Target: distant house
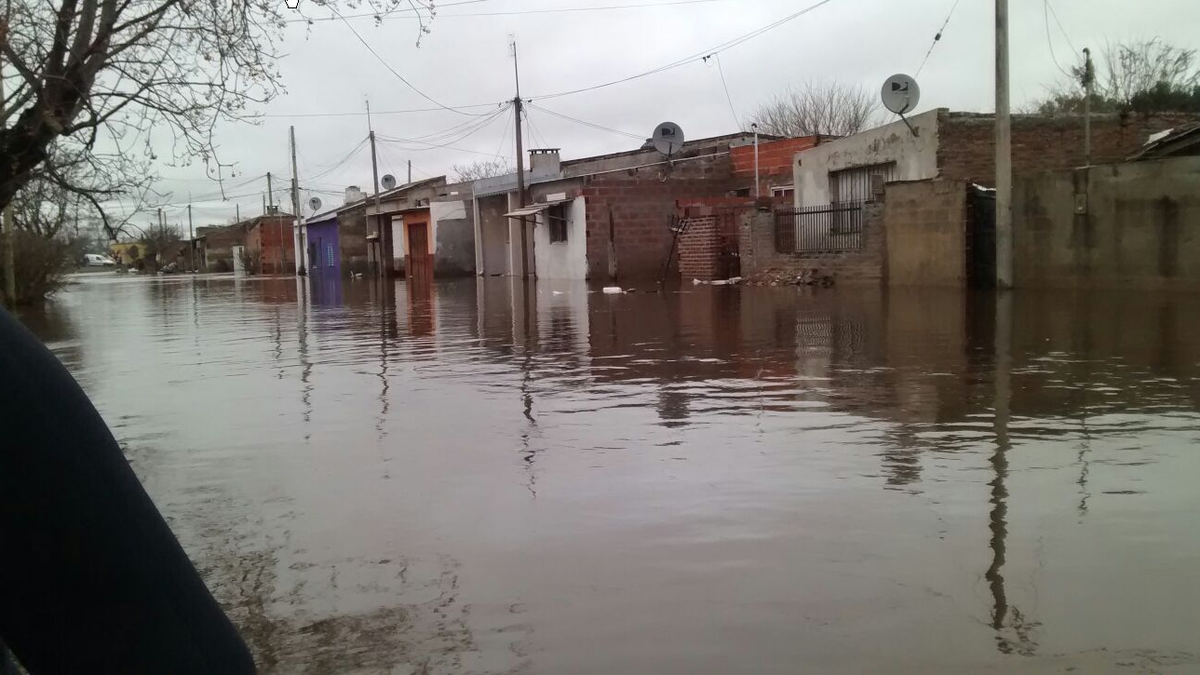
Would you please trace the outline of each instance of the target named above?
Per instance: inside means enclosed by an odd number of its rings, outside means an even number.
[[[243,222],[245,230],[245,246],[246,254],[262,274],[293,274],[295,270],[295,242],[293,234],[293,226],[294,216],[282,213],[276,213],[252,218]]]
[[[518,204],[515,174],[476,181],[473,185],[476,228],[476,267],[478,274],[492,276],[521,276],[526,262],[531,274],[541,279],[650,279],[659,277],[672,249],[674,223],[681,203],[727,197],[754,197],[754,136],[746,132],[686,142],[680,152],[669,159],[647,144],[636,150],[561,162],[558,149],[533,149],[525,181],[528,193],[525,205]],[[776,187],[785,195],[791,183],[790,159],[796,150],[814,146],[819,138],[783,139],[762,135],[759,139],[759,190],[766,199]],[[522,228],[525,234],[526,251],[521,250]]]
[[[795,206],[800,207],[866,201],[883,183],[937,178],[966,181],[994,187],[994,115],[936,109],[898,121],[839,139],[827,141],[795,154],[794,163]],[[1012,122],[1012,150],[1014,174],[1069,168],[1085,164],[1082,116],[1013,115]],[[1176,114],[1105,114],[1092,116],[1092,161],[1097,164],[1121,161],[1142,147],[1151,134],[1198,120],[1196,115]]]
[[[469,184],[447,185],[445,177],[441,176],[399,186],[380,194],[378,211],[373,197],[367,200],[366,216],[370,233],[368,237],[371,261],[382,265],[387,274],[452,276],[467,275],[474,273],[474,238],[473,219],[467,208],[472,192]]]
[[[210,272],[232,272],[235,268],[233,257],[233,247],[245,245],[245,222],[224,226],[203,226],[198,228],[196,232],[196,249],[199,255],[198,268]]]

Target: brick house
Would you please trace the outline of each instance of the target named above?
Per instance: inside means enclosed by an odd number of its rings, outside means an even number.
[[[886,182],[922,180],[937,178],[970,182],[988,186],[994,185],[994,115],[966,113],[937,109],[908,118],[912,131],[902,120],[839,139],[822,142],[794,156],[795,202],[796,207],[863,201],[871,197],[873,180]],[[1013,115],[1012,122],[1012,153],[1014,174],[1069,168],[1085,164],[1082,117],[1074,116]],[[1097,164],[1119,162],[1138,151],[1153,134],[1199,120],[1200,116],[1185,114],[1129,114],[1092,115],[1092,163]]]
[[[293,235],[294,215],[277,213],[257,217],[244,221],[246,254],[257,263],[259,271],[263,274],[293,274],[295,270],[295,239]]]
[[[531,150],[527,203],[523,209],[516,201],[516,174],[474,182],[477,274],[488,276],[519,276],[527,259],[533,274],[542,279],[597,279],[644,280],[659,277],[675,237],[672,228],[681,201],[751,195],[754,189],[753,134],[740,133],[686,142],[682,151],[669,160],[648,145],[637,150],[561,162],[557,149]],[[776,139],[760,136],[759,159],[763,186],[784,188],[790,181],[790,158],[797,148],[811,147],[817,139]],[[526,253],[520,250],[522,222],[526,228]]]
[[[196,237],[198,258],[198,267],[209,272],[232,272],[235,268],[233,257],[233,247],[245,245],[245,222],[224,226],[205,226],[197,229]]]

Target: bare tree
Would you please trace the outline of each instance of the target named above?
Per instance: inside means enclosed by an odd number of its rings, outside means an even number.
[[[507,158],[501,157],[496,159],[486,160],[481,160],[468,164],[463,165],[455,164],[452,168],[457,177],[457,182],[466,182],[509,174],[515,172],[515,168]]]
[[[860,86],[848,85],[833,81],[809,81],[790,87],[759,106],[748,118],[748,122],[757,124],[759,132],[787,137],[818,135],[844,136],[859,132],[875,124],[878,104],[872,96]]]
[[[105,200],[113,195],[88,184],[71,183],[52,162],[50,149],[57,144],[76,158],[96,166],[118,161],[128,175],[146,175],[156,157],[155,142],[170,136],[171,159],[186,162],[196,157],[204,162],[211,178],[219,179],[226,167],[217,157],[213,131],[221,120],[244,119],[250,106],[269,100],[281,90],[275,48],[289,20],[305,17],[272,0],[7,0],[0,22],[0,52],[6,71],[0,121],[0,207],[9,203],[21,187],[41,176],[84,198],[103,216]],[[370,7],[378,19],[401,4],[401,0],[321,0],[315,4],[337,14],[335,4]]]
[[[1087,73],[1083,63],[1070,67],[1068,77],[1051,87],[1048,94],[1028,107],[1029,111],[1045,114],[1082,114],[1085,94],[1084,83],[1089,74],[1095,78],[1091,109],[1095,112],[1111,112],[1123,110],[1138,110],[1149,112],[1170,110],[1174,101],[1188,101],[1200,84],[1200,60],[1195,49],[1184,49],[1155,38],[1127,43],[1107,44],[1097,62],[1095,74]]]

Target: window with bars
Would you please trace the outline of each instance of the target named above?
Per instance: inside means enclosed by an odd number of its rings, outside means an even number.
[[[549,208],[546,212],[546,218],[550,243],[566,243],[568,240],[568,226],[567,213],[565,205],[557,205]]]

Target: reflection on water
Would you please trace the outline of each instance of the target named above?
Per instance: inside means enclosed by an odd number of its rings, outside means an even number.
[[[93,397],[142,478],[267,672],[795,672],[800,662],[815,670],[1195,670],[1200,603],[1196,440],[1200,437],[1200,318],[1189,295],[1023,293],[1002,299],[949,292],[702,288],[667,294],[603,295],[582,286],[495,279],[453,282],[267,278],[125,279],[92,275],[43,310],[21,316],[54,350]]]

